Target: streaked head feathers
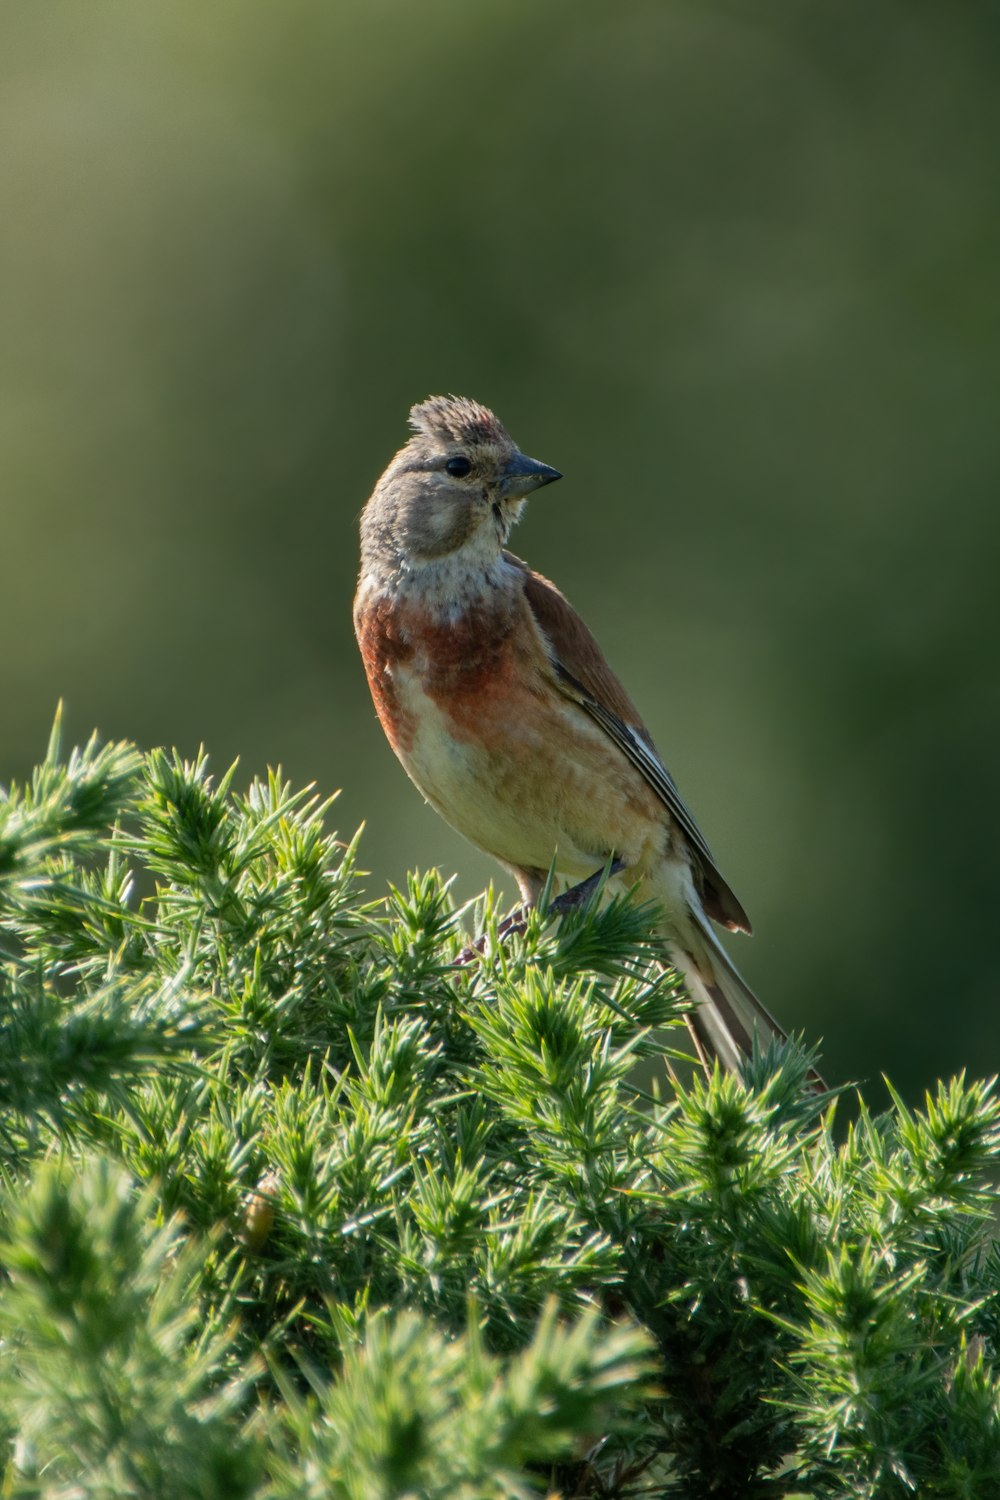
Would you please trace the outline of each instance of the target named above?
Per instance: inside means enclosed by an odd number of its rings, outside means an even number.
[[[456,443],[512,445],[512,441],[504,426],[492,411],[471,398],[451,396],[433,396],[411,407],[410,422],[415,434],[435,441]]]

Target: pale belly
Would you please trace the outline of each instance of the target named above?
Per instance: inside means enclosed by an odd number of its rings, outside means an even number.
[[[612,852],[639,875],[660,861],[667,838],[667,815],[656,795],[601,729],[576,705],[553,694],[551,701],[528,697],[517,706],[488,701],[459,737],[434,700],[425,693],[417,673],[396,667],[392,681],[413,730],[407,745],[396,752],[411,779],[429,802],[453,828],[504,864],[522,870],[547,870],[555,859],[557,872],[577,881],[598,870]]]

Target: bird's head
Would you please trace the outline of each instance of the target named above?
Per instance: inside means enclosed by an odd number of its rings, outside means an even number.
[[[434,396],[414,406],[409,416],[414,435],[396,455],[380,479],[362,517],[362,551],[416,567],[465,551],[471,561],[487,560],[499,554],[529,492],[562,477],[558,471],[521,453],[498,418],[490,410],[469,398]]]

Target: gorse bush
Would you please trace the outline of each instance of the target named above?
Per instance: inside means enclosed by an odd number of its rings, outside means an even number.
[[[95,742],[63,758],[57,726],[44,765],[0,800],[0,1404],[7,1497],[294,1497],[733,1496],[1000,1496],[1000,1389],[991,1364],[1000,1330],[992,1223],[1000,1106],[991,1085],[952,1080],[914,1112],[898,1100],[834,1134],[835,1104],[809,1089],[810,1057],[790,1044],[755,1058],[744,1079],[700,1076],[684,1064],[683,996],[657,948],[649,911],[617,899],[498,942],[491,896],[465,922],[488,936],[475,954],[438,875],[416,876],[382,903],[365,899],[355,872],[356,847],[323,830],[327,806],[273,776],[241,795],[197,762]]]

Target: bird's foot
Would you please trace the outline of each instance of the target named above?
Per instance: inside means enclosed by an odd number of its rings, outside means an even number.
[[[603,882],[625,869],[625,862],[615,857],[610,866],[603,866],[591,876],[557,896],[549,905],[546,912],[547,916],[561,916],[584,907]],[[530,906],[520,906],[513,909],[497,926],[497,938],[501,942],[526,930]],[[462,951],[452,967],[463,967],[485,952],[488,934],[483,933],[473,944]]]
[[[517,906],[497,925],[497,938],[502,943],[509,935],[525,932],[530,906]],[[489,934],[482,933],[472,944],[462,950],[452,967],[463,967],[485,952]]]
[[[596,872],[554,899],[548,907],[548,915],[564,915],[569,912],[579,909],[585,905],[604,881],[623,871],[626,867],[623,861],[615,857],[609,866],[603,866]]]

